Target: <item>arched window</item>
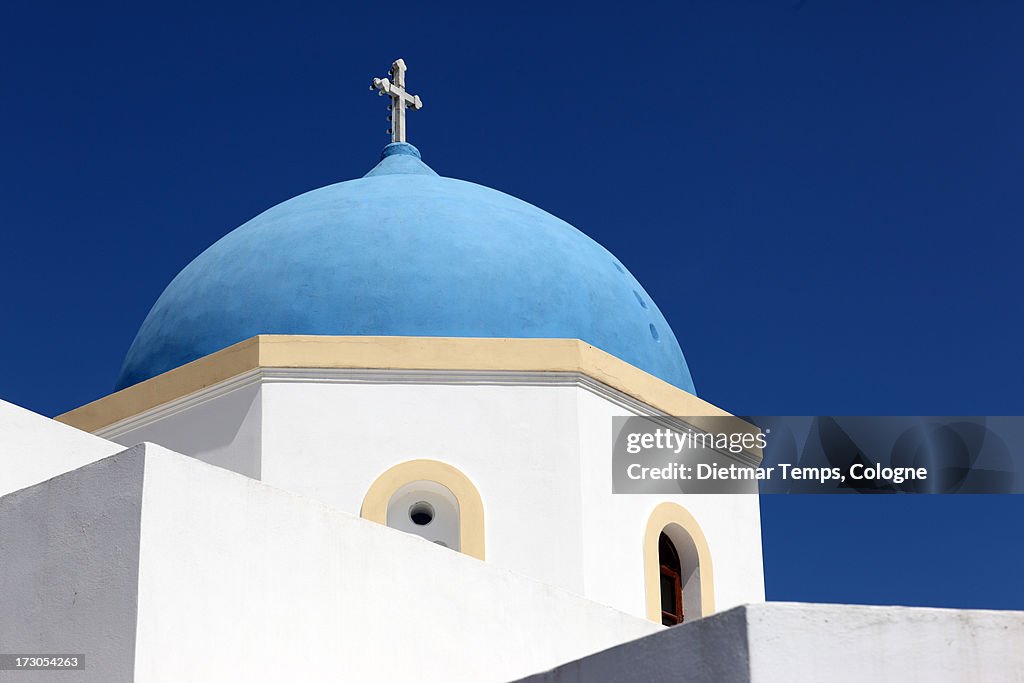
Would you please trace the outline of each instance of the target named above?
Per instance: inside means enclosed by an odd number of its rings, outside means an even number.
[[[684,508],[676,503],[665,502],[656,506],[649,516],[644,536],[644,554],[646,593],[646,612],[649,619],[667,625],[682,623],[684,616],[690,621],[714,614],[714,573],[707,541],[696,519]]]
[[[361,510],[363,518],[417,535],[438,544],[480,559],[485,559],[484,510],[480,494],[469,478],[452,465],[434,460],[421,459],[404,462],[394,466],[379,475],[366,493]]]
[[[663,531],[659,538],[659,557],[662,623],[666,626],[673,626],[683,623],[684,617],[681,574],[682,570],[677,550],[669,537]]]

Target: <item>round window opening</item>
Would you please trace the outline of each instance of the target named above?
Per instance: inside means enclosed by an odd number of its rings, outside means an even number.
[[[425,501],[420,501],[409,507],[409,516],[413,523],[419,526],[429,525],[434,518],[435,512],[434,507],[429,503]]]

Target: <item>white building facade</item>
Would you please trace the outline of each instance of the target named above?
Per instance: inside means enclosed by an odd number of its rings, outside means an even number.
[[[657,553],[651,546],[663,530],[672,536],[683,560],[685,613],[689,619],[764,598],[757,495],[614,495],[611,488],[612,417],[627,415],[723,415],[721,410],[576,340],[491,340],[408,338],[261,337],[88,405],[58,418],[127,446],[146,440],[326,504],[336,509],[386,524],[636,616],[660,620]],[[257,366],[210,384],[229,357],[248,352],[277,365]],[[143,396],[204,383],[204,387],[145,409]],[[413,520],[419,503],[425,503],[431,518],[419,526]]]

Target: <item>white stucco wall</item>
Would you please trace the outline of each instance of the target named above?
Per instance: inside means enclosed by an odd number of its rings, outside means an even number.
[[[1024,612],[813,604],[771,603],[747,608],[750,648],[751,680],[759,683],[784,679],[798,683],[820,681],[824,675],[837,683],[859,683],[865,681],[902,681],[928,683],[947,681],[962,683],[1006,683],[1024,680]]]
[[[257,479],[261,479],[261,386],[254,376],[245,381],[232,380],[224,387],[202,392],[170,409],[158,409],[141,421],[129,420],[101,431],[101,435],[125,447],[144,442],[157,443],[171,450],[197,457],[204,461]]]
[[[0,399],[0,496],[22,489],[122,450],[122,446],[55,421]]]
[[[585,596],[634,614],[644,614],[645,606],[643,551],[643,534],[652,511],[662,502],[676,502],[691,513],[701,526],[708,543],[714,571],[715,609],[721,611],[740,604],[762,602],[765,598],[758,495],[612,495],[612,417],[627,414],[624,408],[581,388],[578,392],[580,427],[581,488],[584,494],[581,516],[581,526],[587,566]]]
[[[632,611],[643,592],[639,560],[620,547],[634,543],[656,501],[637,496],[611,496],[606,466],[608,414],[623,408],[576,387],[465,387],[408,387],[384,386],[375,393],[307,392],[304,384],[289,383],[285,392],[271,391],[282,423],[271,429],[282,446],[263,452],[264,462],[290,453],[309,469],[277,467],[310,475],[300,482],[315,497],[360,497],[363,483],[341,478],[354,455],[322,444],[363,444],[365,476],[391,465],[379,456],[431,457],[431,449],[476,478],[489,512],[502,521],[501,535],[488,528],[488,540],[500,560],[485,563],[338,511],[328,505],[148,444],[103,459],[101,453],[118,447],[9,404],[0,404],[0,448],[7,474],[47,480],[0,497],[0,638],[4,650],[87,653],[87,671],[61,673],[68,681],[148,680],[510,680],[583,658],[530,681],[677,680],[682,669],[695,681],[1024,681],[1024,613],[771,603],[746,606],[668,630],[603,605],[625,604]],[[755,496],[690,496],[679,499],[702,523],[715,559],[718,608],[749,594],[762,595]],[[558,554],[549,525],[529,530],[545,514],[563,514],[564,529],[579,526],[579,582],[596,602],[500,567],[506,540],[532,544],[532,555]],[[552,481],[543,458],[559,458],[554,471],[577,472],[579,495],[554,485],[533,499],[534,483]],[[503,435],[491,450],[467,448],[465,436]],[[484,456],[507,464],[503,490]],[[50,473],[82,458],[92,462],[50,479]],[[386,415],[420,439],[383,428]],[[576,412],[576,425],[565,429],[560,418]],[[408,401],[403,413],[376,412]],[[47,680],[48,675],[19,674],[19,680]],[[289,432],[309,436],[289,445]]]
[[[523,679],[520,683],[613,683],[639,679],[653,683],[821,683],[864,683],[1012,683],[1024,680],[1024,612],[788,603],[765,603],[741,607],[689,624],[678,626]]]
[[[656,626],[541,583],[379,525],[338,512],[322,504],[147,445],[140,552],[136,675],[145,681],[230,680],[505,681],[655,631]]]
[[[321,681],[335,680],[410,681],[506,681],[659,630],[653,624],[406,534],[336,511],[320,503],[147,443],[0,499],[0,640],[9,651],[85,653],[86,672],[60,673],[68,680],[103,681],[136,679],[146,681]]]
[[[578,593],[583,593],[578,446],[575,415],[576,389],[568,387],[476,386],[373,384],[272,383],[264,385],[264,481],[318,499],[342,510],[358,513],[370,485],[383,471],[401,462],[421,458],[439,460],[457,467],[474,483],[484,500],[487,561]]]
[[[519,372],[509,381],[440,373],[429,375],[375,371],[372,377],[328,371],[281,372],[279,377],[272,368],[262,380],[231,391],[214,390],[215,398],[190,400],[179,410],[164,410],[113,437],[126,444],[140,440],[153,441],[323,502],[342,511],[358,514],[371,483],[389,467],[413,459],[436,459],[458,468],[476,485],[484,502],[487,561],[640,616],[646,615],[643,540],[649,513],[659,502],[679,502],[697,518],[708,540],[713,560],[716,608],[764,600],[757,496],[636,496],[611,494],[611,424],[613,415],[637,414],[610,395],[599,395],[569,380],[529,379]]]
[[[0,497],[0,653],[84,654],[86,671],[36,672],[14,671],[0,672],[0,681],[130,681],[134,657],[143,463],[142,456],[123,453],[102,459],[30,487]],[[33,454],[45,459],[48,453],[41,451]],[[62,425],[51,423],[58,434]]]

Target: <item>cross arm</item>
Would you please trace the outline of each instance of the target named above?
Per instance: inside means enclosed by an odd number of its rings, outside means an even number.
[[[378,90],[380,94],[386,94],[397,100],[402,100],[411,108],[415,110],[422,108],[422,101],[418,95],[411,95],[403,88],[391,82],[387,79],[374,78],[370,90]]]

